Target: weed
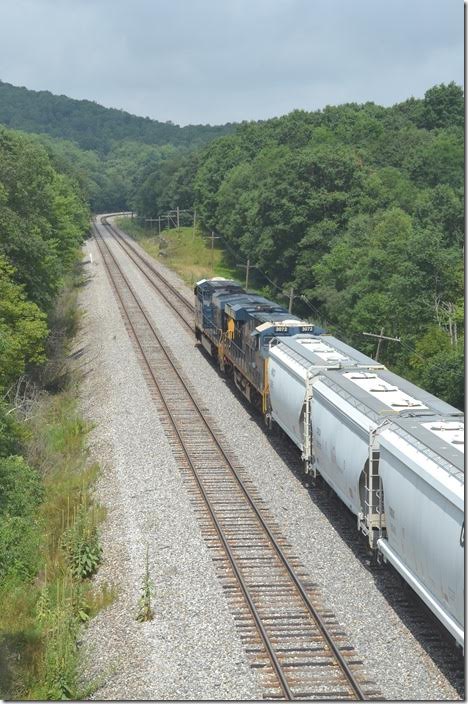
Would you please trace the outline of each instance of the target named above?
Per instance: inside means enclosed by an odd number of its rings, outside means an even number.
[[[239,270],[229,265],[226,259],[223,249],[216,244],[212,251],[209,239],[204,237],[202,232],[196,227],[195,232],[192,227],[182,227],[178,229],[163,230],[160,236],[150,234],[134,221],[128,218],[120,218],[117,222],[120,228],[134,236],[148,253],[155,258],[164,255],[164,263],[176,271],[188,285],[192,285],[202,278],[209,278],[213,276],[223,276],[236,279],[239,275]]]
[[[48,584],[47,583],[47,570],[45,573],[45,580],[40,590],[38,598],[35,606],[37,623],[42,626],[47,622],[50,616],[51,608],[51,604]]]
[[[80,504],[75,512],[70,527],[63,533],[63,544],[68,556],[72,572],[75,577],[83,579],[88,578],[94,574],[101,560],[102,551],[99,545],[96,522],[93,508],[89,509],[85,502]]]
[[[138,603],[138,608],[136,617],[136,621],[143,622],[153,620],[154,614],[151,604],[151,600],[153,595],[154,586],[149,573],[149,562],[148,545],[146,550],[145,571],[142,579],[141,594]]]

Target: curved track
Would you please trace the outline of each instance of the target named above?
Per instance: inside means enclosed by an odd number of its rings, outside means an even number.
[[[299,560],[294,556],[248,477],[236,458],[179,367],[156,327],[150,319],[102,233],[95,226],[94,234],[122,313],[162,419],[163,425],[196,508],[203,534],[212,551],[216,567],[252,665],[260,671],[266,699],[381,699],[380,694],[366,676],[360,661],[332,613],[324,608],[315,585],[311,582]],[[163,278],[151,267],[147,270]]]

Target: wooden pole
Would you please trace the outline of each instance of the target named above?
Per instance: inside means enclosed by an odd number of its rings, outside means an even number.
[[[378,361],[378,359],[380,351],[381,344],[383,337],[382,337],[384,333],[384,329],[382,326],[378,342],[376,353],[376,361]]]
[[[292,309],[294,296],[294,289],[292,286],[290,290],[289,303],[288,312],[291,313],[292,313]]]
[[[391,337],[384,335],[384,327],[382,327],[380,334],[377,334],[365,332],[361,334],[379,339],[376,352],[375,361],[378,361],[381,345],[382,340],[386,340],[398,342],[401,342],[401,338]]]
[[[255,265],[252,266],[250,263],[250,258],[248,258],[247,261],[246,265],[242,265],[240,264],[236,265],[238,269],[239,268],[245,268],[246,272],[245,283],[245,289],[247,290],[248,289],[249,279],[250,268],[255,268]]]
[[[247,259],[246,269],[246,273],[245,288],[247,292],[249,280],[250,260],[250,258]]]

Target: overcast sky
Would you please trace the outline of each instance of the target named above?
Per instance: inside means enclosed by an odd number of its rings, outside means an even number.
[[[310,110],[351,101],[391,105],[412,95],[420,98],[433,84],[454,81],[463,84],[463,0],[0,0],[0,79],[16,85],[91,100],[140,115],[179,123],[220,123],[277,116],[298,108]]]

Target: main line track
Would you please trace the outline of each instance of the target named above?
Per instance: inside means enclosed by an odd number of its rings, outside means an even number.
[[[151,285],[177,315],[181,320],[185,327],[193,334],[194,326],[194,307],[176,287],[172,285],[144,255],[131,243],[127,237],[123,237],[115,227],[109,223],[107,217],[102,217],[101,222],[115,240]]]
[[[380,693],[366,675],[362,664],[334,616],[323,604],[317,588],[284,538],[243,467],[239,463],[216,424],[187,380],[159,331],[148,315],[108,243],[96,225],[94,234],[120,309],[178,464],[194,505],[203,535],[211,550],[216,569],[252,666],[259,671],[266,699],[350,700],[381,699]]]

